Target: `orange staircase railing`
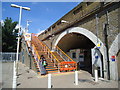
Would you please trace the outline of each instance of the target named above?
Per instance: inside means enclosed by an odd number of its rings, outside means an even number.
[[[60,62],[56,57],[51,51],[43,42],[38,39],[38,37],[33,35],[32,38],[32,40],[34,40],[39,43],[41,44],[42,48],[42,50],[40,51],[42,51],[48,55],[48,59],[49,57],[52,63],[53,62],[54,63],[54,67],[57,67],[59,72],[59,64]],[[40,57],[37,50],[33,44],[33,47],[38,58],[39,60],[40,58]],[[33,43],[34,45],[34,42]]]
[[[40,72],[40,68],[39,64],[40,66],[39,62],[40,58],[40,54],[39,51],[41,51],[45,53],[46,55],[47,53],[47,57],[51,59],[50,60],[53,64],[54,62],[54,67],[56,67],[59,73],[59,71],[67,71],[76,70],[77,68],[77,63],[71,59],[68,55],[57,46],[56,45],[56,50],[55,50],[60,56],[61,58],[62,56],[63,61],[61,62],[53,53],[46,44],[38,39],[38,37],[32,34],[32,40],[31,44],[32,48],[32,53],[34,57],[34,61],[38,70],[38,72]]]
[[[62,57],[63,57],[64,61],[75,61],[71,58],[63,51],[57,46],[56,45],[56,50],[58,54]]]
[[[56,50],[55,50],[64,60],[65,61],[61,62],[59,68],[60,66],[60,71],[65,71],[68,70],[66,71],[75,70],[77,69],[77,63],[71,58],[63,51],[57,46],[56,45]]]
[[[76,70],[77,66],[77,63],[74,61],[64,61],[60,63],[59,68],[60,66],[60,71],[67,71]]]

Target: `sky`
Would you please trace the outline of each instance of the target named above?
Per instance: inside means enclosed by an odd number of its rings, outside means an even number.
[[[26,10],[22,10],[22,18],[21,25],[24,29],[26,26],[27,20],[29,20],[33,22],[29,23],[29,31],[27,32],[32,33],[39,33],[39,32],[47,29],[48,28],[63,16],[66,14],[81,2],[2,2],[2,20],[5,20],[7,16],[8,17],[11,17],[13,21],[19,21],[19,10],[20,12],[19,8],[17,8],[11,7],[11,4],[14,4],[19,5],[24,7],[28,7],[32,10],[28,11]]]

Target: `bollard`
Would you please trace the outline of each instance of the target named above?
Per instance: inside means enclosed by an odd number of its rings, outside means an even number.
[[[51,88],[52,84],[51,86],[51,74],[48,74],[48,88]]]
[[[16,64],[14,60],[13,71],[13,85],[12,86],[13,90],[16,90],[16,77],[17,79],[16,73],[16,69],[15,64]]]
[[[78,71],[75,71],[75,85],[78,85]]]
[[[98,70],[95,69],[95,82],[98,82]]]

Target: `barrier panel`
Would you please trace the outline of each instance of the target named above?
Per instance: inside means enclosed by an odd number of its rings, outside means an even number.
[[[64,61],[60,63],[59,66],[60,71],[67,71],[76,70],[77,69],[77,65],[75,61]]]

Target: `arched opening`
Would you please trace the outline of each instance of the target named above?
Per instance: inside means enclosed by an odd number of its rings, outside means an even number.
[[[94,62],[99,62],[95,64],[97,65],[95,66],[98,66],[99,70],[99,75],[100,77],[104,77],[104,72],[103,72],[105,68],[104,59],[105,61],[104,50],[103,52],[104,47],[103,43],[91,32],[90,31],[83,28],[78,27],[74,27],[74,28],[67,29],[67,30],[60,34],[55,43],[54,46],[58,46],[59,47],[66,53],[75,61],[78,63],[78,69],[81,69],[87,71],[92,74],[94,74],[93,70],[93,66]],[[97,45],[97,41],[103,46],[99,48],[101,49],[98,49],[99,53],[98,51],[97,54],[100,60],[99,61],[101,62],[96,61],[95,56],[92,51],[92,49],[95,49]]]
[[[66,34],[59,42],[57,46],[59,47],[72,58],[72,59],[78,63],[78,69],[86,70],[87,71],[91,73],[92,73],[92,62],[91,58],[92,60],[91,53],[91,49],[95,47],[94,43],[89,39],[85,36],[77,33],[68,33],[70,34]]]

